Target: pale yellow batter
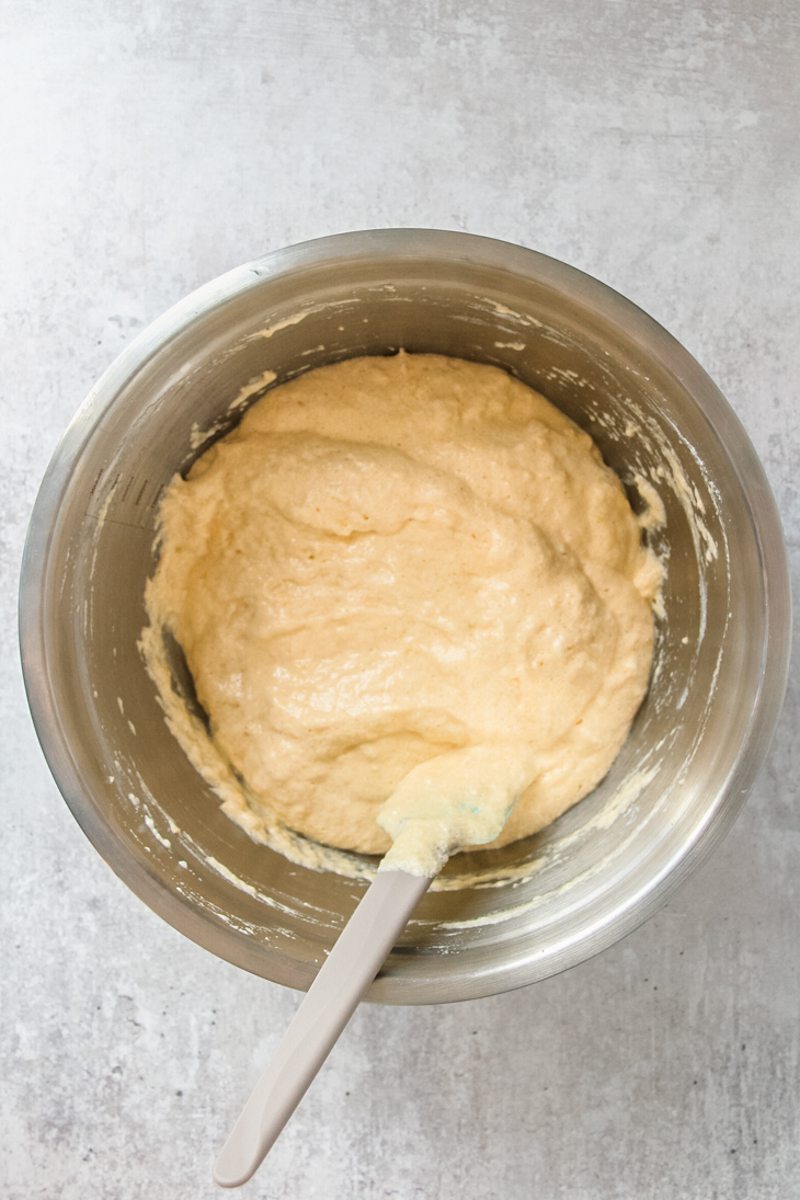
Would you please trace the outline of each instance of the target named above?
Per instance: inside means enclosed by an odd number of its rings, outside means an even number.
[[[440,823],[427,844],[506,843],[542,828],[598,784],[618,752],[646,689],[652,653],[652,602],[661,577],[617,478],[604,464],[591,439],[535,392],[496,368],[438,356],[403,354],[356,359],[307,373],[257,401],[236,430],[201,457],[186,482],[176,477],[162,502],[162,556],[146,596],[151,625],[169,627],[183,648],[217,746],[246,783],[249,806],[326,845],[383,854],[395,835],[397,864],[430,870],[424,846],[410,837],[409,810]]]

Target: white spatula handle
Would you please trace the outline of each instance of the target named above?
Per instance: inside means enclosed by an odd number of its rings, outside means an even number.
[[[215,1163],[214,1182],[224,1187],[236,1187],[247,1181],[256,1170],[289,1119],[398,938],[416,904],[432,880],[397,870],[380,871],[360,902],[319,971],[271,1060],[255,1087]]]

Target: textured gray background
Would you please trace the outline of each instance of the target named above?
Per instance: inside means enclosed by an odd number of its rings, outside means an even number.
[[[781,507],[797,576],[800,340],[798,7],[793,3],[503,1],[235,3],[181,0],[9,0],[1,5],[2,335],[2,760],[5,765],[2,894],[0,1194],[5,1200],[185,1200],[212,1196],[209,1164],[241,1097],[293,1011],[297,997],[214,960],[152,916],[108,871],[72,822],[41,759],[22,699],[14,623],[16,571],[30,504],[56,438],[94,379],[138,329],[193,287],[238,262],[281,244],[352,227],[415,224],[465,229],[526,243],[595,273],[649,310],[697,355],[733,402],[761,453]],[[247,1196],[319,1200],[377,1197],[667,1200],[672,1197],[788,1200],[800,1193],[800,1016],[798,702],[795,676],[776,744],[742,819],[721,850],[649,925],[591,963],[530,990],[455,1007],[361,1011]]]

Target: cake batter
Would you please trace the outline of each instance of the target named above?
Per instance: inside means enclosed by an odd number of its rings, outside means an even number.
[[[249,410],[238,427],[199,458],[186,480],[175,477],[161,505],[161,557],[145,597],[152,628],[169,628],[183,648],[217,748],[243,781],[246,807],[328,846],[382,855],[396,841],[390,861],[413,870],[432,872],[448,851],[470,844],[503,845],[544,827],[593,788],[611,766],[646,690],[652,654],[652,605],[661,577],[620,484],[588,436],[537,393],[497,368],[439,356],[402,354],[351,360],[309,372],[272,390]]]

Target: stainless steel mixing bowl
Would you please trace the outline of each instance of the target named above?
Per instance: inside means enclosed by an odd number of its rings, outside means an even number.
[[[643,921],[725,833],[740,808],[770,739],[785,687],[789,634],[788,577],[779,521],[764,474],[744,431],[718,390],[689,354],[649,317],[610,289],[574,269],[526,249],[464,234],[391,229],[341,235],[281,250],[226,274],[182,301],[141,334],[108,369],[73,420],[48,469],[31,520],[21,580],[21,644],[30,705],[45,754],[65,799],[94,846],[132,889],[171,924],[216,954],[274,981],[305,988],[364,885],[345,876],[302,868],[251,840],[220,811],[217,799],[168,731],[136,645],[145,620],[142,592],[154,564],[154,522],[160,491],[176,470],[188,466],[208,430],[220,431],[237,416],[231,402],[270,369],[280,378],[341,358],[403,347],[500,363],[540,390],[591,433],[640,506],[641,478],[653,482],[665,506],[666,524],[650,534],[655,548],[669,555],[652,686],[625,747],[604,784],[544,834],[468,861],[493,874],[495,884],[429,894],[370,994],[375,1000],[417,1003],[476,997],[530,983],[594,955]]]

